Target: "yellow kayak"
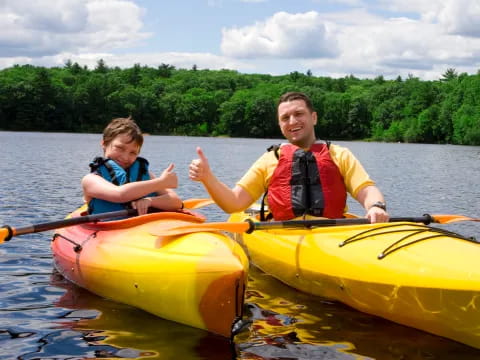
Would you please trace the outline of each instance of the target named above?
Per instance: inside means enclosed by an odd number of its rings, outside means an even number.
[[[358,310],[464,343],[480,349],[480,269],[478,265],[480,257],[480,244],[471,239],[448,231],[410,222],[394,223],[330,226],[308,229],[281,229],[255,230],[250,233],[235,234],[236,240],[244,246],[252,263],[265,272],[293,287],[307,293],[342,302]],[[234,213],[229,219],[230,224],[247,220],[258,221],[255,216],[244,213]]]
[[[211,232],[199,232],[173,238],[166,238],[156,235],[168,227],[203,222],[202,218],[186,213],[161,212],[114,221],[84,224],[57,229],[51,244],[55,266],[64,277],[78,285],[98,295],[145,310],[160,317],[229,337],[234,323],[241,316],[248,271],[248,260],[242,248],[228,236]],[[80,215],[82,208],[69,215],[75,217]]]

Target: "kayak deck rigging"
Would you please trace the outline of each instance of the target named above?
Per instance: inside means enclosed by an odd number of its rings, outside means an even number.
[[[385,231],[385,229],[397,228],[406,225],[403,223],[388,224],[388,223],[382,226],[362,231],[346,239],[339,244],[339,248],[352,243],[364,239],[368,239],[374,236],[390,235],[396,233],[409,233],[391,244],[376,257],[380,260],[396,251],[419,242],[431,239],[447,236],[454,238],[471,242],[478,243],[474,237],[467,237],[457,233],[447,230],[420,224],[409,224],[409,229],[398,229]],[[428,233],[429,235],[423,237],[411,239],[413,237],[423,233]],[[402,242],[409,240],[408,242],[404,243]],[[413,230],[412,227],[416,227]]]

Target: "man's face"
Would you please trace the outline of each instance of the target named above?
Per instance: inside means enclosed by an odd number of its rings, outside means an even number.
[[[278,119],[280,128],[282,133],[289,142],[303,148],[308,148],[315,142],[315,136],[314,127],[317,122],[317,116],[316,112],[310,112],[310,111],[303,100],[291,100],[293,101],[283,102],[278,107]]]

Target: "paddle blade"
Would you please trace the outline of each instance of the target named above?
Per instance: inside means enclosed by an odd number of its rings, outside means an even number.
[[[10,234],[8,229],[5,227],[1,228],[0,229],[0,243],[2,243],[8,238]]]
[[[185,225],[174,227],[167,229],[163,229],[157,233],[153,233],[154,235],[159,236],[177,236],[197,232],[212,232],[225,231],[235,233],[243,233],[250,229],[250,224],[247,222],[234,223],[222,222],[205,223],[199,224]]]
[[[215,203],[212,199],[204,198],[194,198],[192,199],[187,199],[183,201],[184,207],[184,208],[194,210],[192,209],[196,209],[213,204]]]
[[[473,218],[462,215],[442,214],[437,214],[435,215],[431,215],[432,219],[433,217],[433,222],[441,224],[446,224],[463,221],[474,221],[479,222],[480,220],[479,218]]]

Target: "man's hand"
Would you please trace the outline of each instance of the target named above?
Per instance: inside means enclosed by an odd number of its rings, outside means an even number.
[[[372,206],[367,212],[366,216],[370,221],[371,223],[375,223],[388,222],[389,218],[389,217],[388,213],[384,210],[378,207]]]
[[[189,178],[194,181],[205,181],[211,172],[209,165],[208,160],[200,147],[197,147],[196,151],[198,155],[198,158],[191,161],[189,168]]]

